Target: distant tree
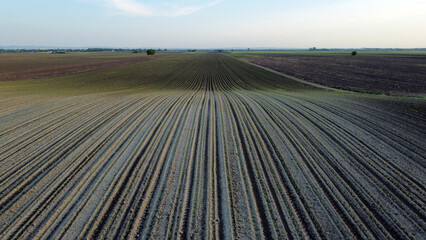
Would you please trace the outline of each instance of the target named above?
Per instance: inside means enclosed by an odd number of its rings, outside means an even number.
[[[55,54],[64,54],[67,53],[63,50],[54,50],[50,53]]]
[[[153,49],[149,49],[146,51],[147,55],[154,55],[156,52],[157,51]]]
[[[352,56],[356,56],[357,55],[357,51],[353,51],[351,54]]]

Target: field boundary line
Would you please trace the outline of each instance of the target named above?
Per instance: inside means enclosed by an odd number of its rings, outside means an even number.
[[[228,56],[237,60],[251,65],[262,69],[275,74],[286,78],[303,84],[312,86],[318,88],[335,91],[351,93],[355,93],[357,92],[330,87],[325,86],[315,83],[311,82],[292,76],[275,70],[247,61],[240,59],[236,57],[227,55]]]

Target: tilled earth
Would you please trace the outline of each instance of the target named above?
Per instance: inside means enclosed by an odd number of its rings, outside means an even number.
[[[426,96],[426,55],[405,55],[396,54],[356,56],[344,55],[313,55],[269,54],[256,54],[256,57],[248,59],[249,61],[290,75],[327,86],[348,90],[373,93],[379,93],[414,96]]]
[[[109,92],[70,96],[15,95],[9,90],[0,97],[0,239],[86,239],[90,238],[153,239],[366,239],[425,239],[426,216],[425,205],[425,100],[346,93],[336,93],[304,86],[223,55],[206,54],[182,58],[183,67],[175,68],[175,74],[162,77],[159,83],[164,88],[137,92]]]

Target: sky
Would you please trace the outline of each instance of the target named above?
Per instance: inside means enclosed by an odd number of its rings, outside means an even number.
[[[173,48],[254,48],[258,47],[277,48],[307,48],[311,47],[324,48],[426,48],[426,0],[420,0],[261,0],[93,0],[0,0],[0,46],[43,46],[72,47]]]

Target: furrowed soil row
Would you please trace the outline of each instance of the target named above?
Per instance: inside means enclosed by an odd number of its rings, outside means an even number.
[[[97,122],[97,124],[89,129],[85,134],[80,137],[86,137],[90,135],[91,135],[93,131],[97,129],[102,125],[104,124],[113,117],[120,112],[125,110],[129,105],[124,108],[119,107],[118,110],[116,110],[104,121]],[[55,191],[50,193],[45,193],[42,195],[50,197],[50,199],[54,199],[50,196],[53,194],[56,195],[59,193],[60,189],[66,186],[66,182],[68,182],[70,178],[63,178],[65,182],[60,183],[55,183],[56,187],[51,186],[49,189]],[[32,208],[36,209],[37,213],[34,213],[30,214],[31,218],[35,218],[43,209],[44,211],[44,207],[35,207],[38,205],[36,205]],[[85,161],[77,165],[77,171],[81,169],[82,168],[82,164],[86,164],[89,158],[85,158],[87,159]],[[38,170],[43,174],[46,174],[50,172],[48,169],[44,170],[45,169],[40,169],[42,170]],[[50,201],[45,199],[41,201],[44,205],[45,206],[47,206]],[[69,143],[69,148],[73,148],[74,149],[76,148],[73,143]],[[71,179],[77,172],[73,171],[75,172],[71,172]],[[76,143],[81,143],[80,139],[77,139]],[[64,158],[65,156],[66,155],[62,154],[61,158]],[[16,234],[14,235],[19,237],[19,234],[15,233]],[[24,184],[28,183],[24,182],[20,184]],[[129,103],[134,105],[134,102]],[[42,176],[38,176],[39,179]],[[17,191],[21,193],[21,190]],[[37,174],[38,175],[37,171],[35,174]],[[63,154],[63,149],[62,152]]]
[[[350,133],[343,129],[338,126],[332,126],[335,125],[331,122],[326,124],[333,127],[328,128],[327,132],[335,133],[335,136],[339,136],[340,133],[346,133],[346,135],[341,135],[339,140],[346,143],[342,146],[347,146],[347,151],[354,154],[358,152],[361,154],[353,156],[358,159],[357,162],[364,162],[360,168],[364,168],[370,171],[370,174],[374,176],[380,181],[386,186],[402,201],[406,203],[408,207],[415,207],[415,205],[407,198],[407,194],[401,192],[400,188],[402,189],[399,183],[402,180],[400,179],[393,180],[390,176],[391,173],[384,174],[383,172],[390,168],[389,164],[385,157],[377,155],[375,154],[380,154],[375,150],[364,144],[354,136]],[[380,162],[370,161],[364,161],[361,152],[364,150],[357,146],[360,146],[372,152],[368,153],[364,153],[363,155],[370,155],[370,159],[376,159]],[[419,214],[423,214],[421,210],[424,210],[424,205],[419,203],[421,208],[412,209],[415,213]],[[315,120],[318,122],[327,122],[327,120],[321,120],[310,114],[310,118]],[[400,178],[398,177],[402,175],[398,172],[393,177]],[[420,215],[421,219],[424,219],[424,216]],[[336,131],[333,129],[338,129],[341,131]],[[385,163],[380,167],[378,166],[382,164],[380,163]],[[353,143],[348,142],[353,140]],[[424,193],[422,190],[422,196]]]
[[[105,146],[107,141],[102,141],[94,153],[86,157],[97,159],[96,163],[82,175],[83,177],[79,183],[75,185],[74,192],[69,196],[76,200],[72,200],[62,201],[61,211],[56,210],[50,214],[56,214],[56,219],[60,220],[56,228],[57,229],[65,219],[68,219],[67,224],[64,228],[67,229],[72,225],[78,213],[82,211],[87,202],[90,200],[90,196],[96,193],[96,190],[99,191],[100,186],[103,181],[108,181],[109,175],[117,161],[107,161],[108,158],[114,160],[113,156],[122,154],[123,146],[129,146],[128,138],[133,137],[136,130],[135,127],[144,121],[134,121],[137,120],[142,120],[146,117],[142,113],[149,107],[145,103],[141,108],[137,108],[130,113],[128,118],[123,118],[119,123],[120,127],[112,129],[111,133],[108,133],[109,138],[108,143],[108,147]],[[154,103],[159,100],[154,97],[154,100],[147,103]],[[67,202],[72,202],[75,204],[67,204]],[[71,210],[71,209],[74,209],[71,217]],[[101,152],[100,149],[107,149]],[[97,158],[95,158],[96,155],[101,155]],[[116,134],[119,130],[121,134]],[[63,214],[60,218],[58,214]],[[53,232],[48,236],[51,237]],[[78,208],[76,206],[80,204]],[[51,219],[54,217],[48,217]]]
[[[288,129],[294,129],[295,127],[295,125],[292,126],[292,125],[288,126],[287,128],[283,128],[283,130]],[[298,137],[293,137],[293,139],[303,139],[303,135]],[[295,150],[297,151],[298,148],[301,148],[302,150],[301,146],[296,146]],[[287,117],[282,117],[279,119],[286,119]],[[308,138],[304,141],[308,142],[311,140],[307,140],[310,138]],[[287,132],[285,135],[291,134]],[[321,155],[318,156],[320,156],[324,154],[323,152]],[[286,114],[286,116],[290,115],[288,114]],[[304,158],[300,159],[300,160],[304,160],[302,159]],[[296,129],[298,128],[297,126]],[[320,149],[322,148],[317,148]],[[330,175],[333,176],[335,175]],[[314,143],[313,141],[312,143]],[[302,131],[303,133],[303,130]]]
[[[28,184],[36,177],[41,173],[43,173],[53,166],[60,157],[69,150],[74,147],[73,144],[74,143],[78,144],[83,139],[90,135],[90,133],[103,124],[103,122],[94,121],[95,124],[86,129],[85,134],[77,134],[82,133],[85,129],[80,132],[75,133],[70,136],[71,137],[65,136],[62,138],[69,137],[67,138],[73,141],[66,147],[59,145],[57,149],[56,148],[50,149],[41,154],[37,154],[36,158],[34,158],[38,163],[36,166],[29,169],[25,175],[21,174],[19,179],[12,183],[14,189],[7,194],[12,196],[23,189],[17,188],[18,184],[24,187]],[[4,202],[8,202],[4,189],[2,191],[3,194],[1,199],[6,201]],[[42,162],[36,160],[44,157],[49,161]],[[117,111],[122,111],[121,106],[118,106]],[[0,201],[0,206],[3,206],[4,201]],[[26,178],[24,182],[20,182],[25,178]],[[8,189],[12,188],[9,184]],[[11,183],[10,180],[5,182]],[[60,143],[57,140],[56,143]],[[59,152],[61,154],[56,154]]]
[[[98,206],[100,213],[92,215],[93,219],[95,217],[99,220],[92,219],[85,227],[88,231],[87,235],[100,235],[102,229],[106,223],[109,216],[115,212],[117,212],[113,209],[119,207],[118,203],[126,200],[121,198],[123,193],[126,189],[130,190],[129,188],[133,185],[125,185],[129,182],[134,182],[136,177],[139,175],[139,170],[144,169],[146,170],[142,172],[142,179],[148,175],[153,167],[157,165],[157,163],[152,161],[152,159],[148,161],[143,161],[147,153],[149,153],[152,147],[151,142],[155,140],[155,133],[162,129],[163,121],[169,117],[168,113],[173,111],[173,104],[175,104],[177,100],[175,99],[168,102],[165,108],[162,108],[166,111],[160,114],[161,118],[156,122],[155,127],[151,127],[151,128],[142,142],[142,146],[138,147],[136,152],[132,154],[129,162],[130,164],[123,170],[125,171],[124,176],[120,174],[117,174],[115,182],[115,187],[111,193],[105,196],[103,201],[107,201],[103,204]],[[133,202],[136,201],[136,197],[129,198],[129,201],[134,198]],[[84,236],[85,232],[84,230],[79,236]],[[134,217],[131,217],[130,220],[133,221]],[[144,182],[140,181],[139,186]],[[89,226],[92,224],[97,224],[94,226]],[[144,166],[143,169],[140,165]],[[110,197],[106,196],[110,195]]]
[[[347,153],[354,154],[354,153],[358,151],[356,150],[346,150]],[[350,146],[350,144],[348,143],[344,145],[340,145],[344,147],[342,148],[345,149],[345,146]],[[361,160],[362,162],[362,157],[356,157],[360,160],[357,160],[359,161]],[[394,231],[391,226],[390,228],[389,226],[390,230],[390,231]],[[333,142],[339,142],[335,139],[333,139]],[[359,169],[360,172],[364,171],[362,170],[364,169]],[[323,130],[325,132],[329,132],[330,130],[327,131]],[[394,222],[395,222],[395,220],[391,221]],[[362,166],[365,167],[365,166],[366,165]],[[341,137],[340,139],[342,139]],[[355,155],[351,155],[353,156]],[[382,220],[384,220],[383,218]],[[380,217],[380,214],[379,215]]]

